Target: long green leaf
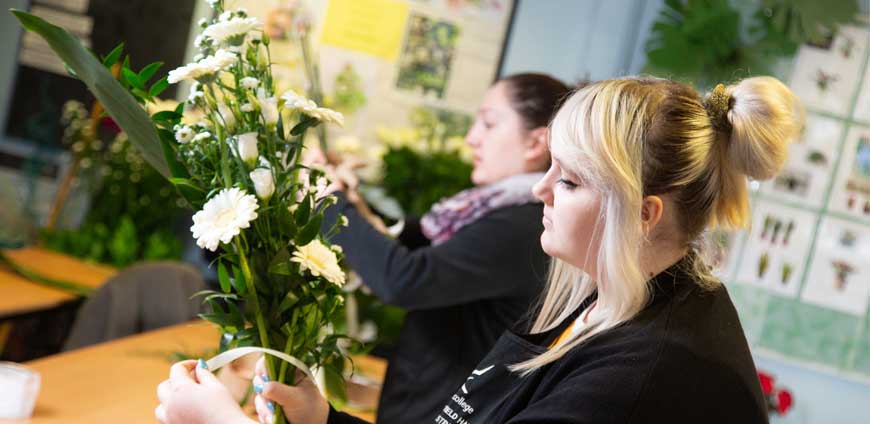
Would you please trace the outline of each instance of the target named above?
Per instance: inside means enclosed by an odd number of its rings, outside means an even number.
[[[170,174],[155,127],[144,110],[99,61],[83,47],[80,41],[63,29],[31,14],[15,9],[10,9],[25,29],[40,35],[75,74],[91,91],[115,121],[126,133],[131,143],[139,149],[144,157],[159,173],[168,178]]]

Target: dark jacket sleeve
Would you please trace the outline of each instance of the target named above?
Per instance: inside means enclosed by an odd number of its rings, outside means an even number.
[[[343,247],[348,263],[382,301],[409,309],[429,309],[467,303],[480,299],[527,295],[539,289],[546,272],[546,258],[540,248],[539,239],[542,229],[540,205],[533,204],[508,207],[494,211],[460,230],[448,241],[438,245],[411,250],[394,240],[380,233],[358,214],[355,208],[339,193],[339,203],[327,209],[324,224],[328,225],[336,220],[339,212],[348,218],[349,227],[343,229],[330,241]]]
[[[353,416],[346,413],[336,411],[330,404],[330,409],[329,414],[327,420],[327,424],[369,424],[369,422],[359,418]]]

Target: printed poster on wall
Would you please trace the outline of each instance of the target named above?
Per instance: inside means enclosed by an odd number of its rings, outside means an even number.
[[[344,113],[346,119],[345,129],[330,128],[330,142],[334,148],[344,135],[351,135],[363,145],[373,146],[379,144],[376,129],[412,127],[423,117],[451,123],[452,134],[463,135],[487,89],[495,78],[514,3],[510,0],[310,0],[306,1],[238,0],[232,6],[246,8],[250,14],[263,20],[272,41],[271,47],[278,90],[292,89],[303,92],[307,90],[301,51],[296,40],[292,38],[293,30],[301,22],[310,24],[313,49],[319,62],[319,75],[326,105]]]

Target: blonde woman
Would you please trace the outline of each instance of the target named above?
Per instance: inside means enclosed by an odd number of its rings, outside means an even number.
[[[749,218],[746,177],[760,180],[774,177],[785,159],[788,144],[802,128],[803,112],[795,96],[777,79],[758,76],[727,87],[719,86],[704,99],[690,87],[664,79],[628,78],[597,82],[575,93],[561,108],[551,125],[552,166],[533,191],[544,203],[542,247],[554,259],[549,282],[536,318],[505,333],[430,423],[630,423],[651,422],[684,423],[767,423],[767,415],[755,369],[738,317],[724,287],[705,266],[698,242],[707,228],[718,226],[734,228],[746,225]],[[332,410],[308,380],[293,388],[266,381],[258,398],[260,417],[268,420],[264,399],[280,402],[293,424],[351,423],[359,420]],[[188,362],[175,365],[177,384],[214,387],[212,375]],[[185,401],[174,407],[173,395],[163,400],[168,411],[194,418],[209,406]]]

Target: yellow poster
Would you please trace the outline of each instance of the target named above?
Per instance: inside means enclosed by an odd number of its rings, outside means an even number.
[[[409,7],[406,2],[391,0],[330,0],[324,22],[321,41],[326,44],[364,53],[393,62],[398,55],[407,18],[409,11]]]

